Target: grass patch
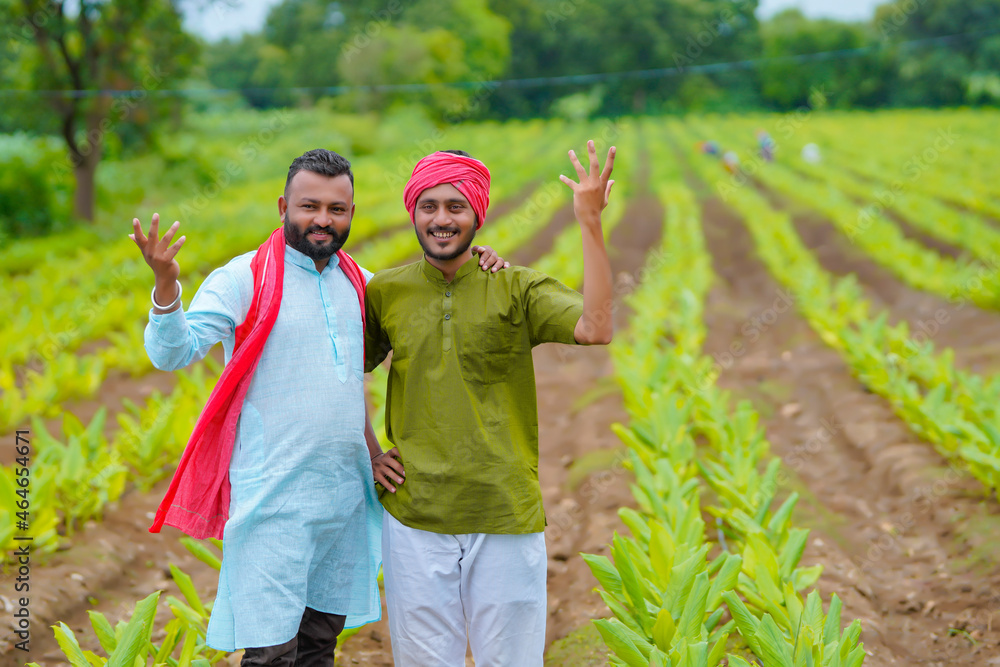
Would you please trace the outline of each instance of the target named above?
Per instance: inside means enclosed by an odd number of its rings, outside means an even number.
[[[983,502],[978,505],[971,516],[956,516],[957,529],[954,538],[949,546],[953,556],[948,562],[953,572],[974,571],[986,576],[995,565],[996,559],[996,544],[1000,536],[1000,518],[992,514],[991,503]]]
[[[621,394],[621,389],[613,376],[606,376],[597,380],[594,387],[586,392],[575,401],[571,407],[571,412],[575,414],[606,396]]]
[[[628,450],[623,445],[609,449],[599,449],[588,453],[572,461],[569,468],[566,486],[569,492],[573,492],[592,474],[599,471],[610,470],[621,468],[623,464],[628,458]]]
[[[732,390],[732,392],[736,398],[750,400],[762,419],[767,420],[774,416],[776,409],[790,400],[793,395],[793,387],[789,384],[776,381],[772,379],[764,379],[752,385],[742,386]]]
[[[551,645],[546,653],[544,663],[545,667],[604,667],[609,664],[609,657],[610,653],[593,623],[588,622],[583,626],[578,628],[562,639],[558,640]]]

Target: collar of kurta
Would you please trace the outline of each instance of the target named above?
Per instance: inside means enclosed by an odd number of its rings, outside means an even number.
[[[316,272],[315,260],[302,252],[290,246],[286,245],[285,250],[286,259],[291,263],[299,267],[309,271]],[[331,256],[327,264],[321,273],[334,270],[339,266],[340,260],[340,251]]]
[[[463,277],[480,269],[478,255],[473,254],[472,258],[460,266],[451,282],[446,280],[443,273],[436,267],[428,261],[425,256],[422,260],[422,270],[424,274],[431,282],[442,285],[449,285],[457,282]]]

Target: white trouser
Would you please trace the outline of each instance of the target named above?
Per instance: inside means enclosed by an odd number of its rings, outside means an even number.
[[[544,533],[514,535],[498,534],[440,534],[407,527],[385,512],[383,526],[383,574],[393,655],[396,667],[464,667],[467,646],[471,646],[477,667],[542,667],[545,637],[547,565]]]

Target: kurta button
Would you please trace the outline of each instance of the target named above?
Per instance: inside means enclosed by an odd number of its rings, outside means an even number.
[[[445,314],[444,319],[446,320],[450,320],[451,315],[449,314]]]
[[[446,291],[445,295],[446,297],[450,297],[451,295],[451,291]]]

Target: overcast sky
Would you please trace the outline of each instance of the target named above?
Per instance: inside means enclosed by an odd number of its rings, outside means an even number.
[[[227,0],[236,6],[228,6],[225,0],[221,0],[203,12],[187,11],[185,24],[188,29],[210,40],[216,40],[227,36],[235,37],[245,32],[256,32],[263,24],[269,8],[280,0]],[[767,17],[787,7],[799,7],[807,15],[813,17],[830,17],[845,20],[865,20],[872,16],[874,8],[888,0],[759,0],[760,16]]]

